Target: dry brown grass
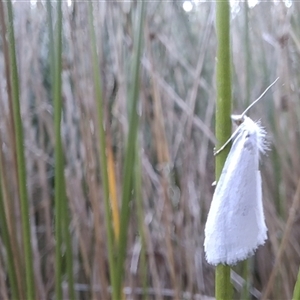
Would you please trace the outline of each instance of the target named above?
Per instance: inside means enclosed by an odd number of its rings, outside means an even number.
[[[214,295],[214,269],[206,263],[203,252],[204,226],[213,191],[214,171],[214,77],[216,44],[214,29],[214,5],[202,2],[190,15],[181,10],[181,2],[149,2],[145,28],[144,53],[142,60],[140,141],[142,166],[144,217],[143,231],[146,238],[147,285],[150,299],[208,299],[203,295]],[[262,160],[264,203],[269,238],[267,244],[258,250],[252,262],[253,286],[270,299],[291,299],[300,261],[299,208],[300,143],[299,134],[300,107],[299,102],[299,61],[300,54],[299,21],[300,3],[294,3],[289,9],[282,3],[261,3],[249,11],[249,29],[251,61],[251,100],[255,99],[275,77],[280,76],[280,82],[250,113],[251,117],[261,119],[269,134],[272,149]],[[98,154],[90,45],[87,15],[87,3],[75,2],[69,7],[64,2],[63,99],[63,141],[66,158],[65,172],[67,193],[71,215],[71,229],[73,240],[75,280],[78,299],[109,299],[109,283],[105,227]],[[17,53],[19,67],[22,114],[25,138],[27,169],[36,288],[38,299],[51,299],[54,290],[53,165],[54,136],[53,106],[49,84],[48,40],[46,22],[46,6],[39,1],[34,8],[28,2],[14,3]],[[111,146],[116,185],[115,191],[119,202],[124,161],[124,144],[128,129],[127,95],[131,80],[129,75],[132,46],[132,13],[136,6],[130,2],[99,2],[94,5],[98,44],[100,50],[105,104],[107,136]],[[0,96],[1,166],[4,176],[4,196],[10,234],[14,248],[19,284],[22,285],[24,259],[21,244],[20,212],[16,179],[16,161],[13,151],[12,127],[4,68],[3,48],[0,48]],[[246,61],[245,57],[243,13],[239,11],[232,20],[232,53],[234,85],[234,111],[242,111],[245,107]],[[135,211],[136,205],[132,203],[133,210],[128,237],[128,247],[124,287],[127,299],[141,299],[142,285],[140,265],[141,241],[138,234],[138,223]],[[6,277],[5,252],[0,238],[0,299],[9,299]],[[232,274],[233,281],[241,287],[244,280]],[[64,292],[67,299],[67,287]]]

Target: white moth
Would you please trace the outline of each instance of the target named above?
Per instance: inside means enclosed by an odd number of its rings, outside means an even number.
[[[258,101],[262,98],[267,91],[279,79],[277,78],[265,91],[259,98],[255,101],[240,115],[231,115],[232,118],[239,126],[229,139],[216,153],[216,154],[223,150],[228,143],[233,139],[233,143],[215,190],[211,204],[205,228],[205,235],[204,248],[207,260],[211,265],[224,264],[232,265],[253,255],[258,246],[263,245],[267,238],[267,229],[264,218],[262,199],[262,194],[261,177],[259,169],[259,155],[267,150],[265,140],[266,132],[260,125],[244,114]]]

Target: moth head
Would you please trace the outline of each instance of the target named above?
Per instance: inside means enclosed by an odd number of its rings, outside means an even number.
[[[234,123],[238,126],[239,126],[243,123],[245,119],[245,115],[243,114],[239,115],[231,115],[231,118]]]
[[[266,139],[266,133],[265,129],[261,125],[260,121],[255,122],[253,121],[243,113],[244,114],[236,115],[231,115],[231,118],[234,123],[239,127],[246,121],[247,124],[244,125],[247,126],[242,128],[246,128],[249,132],[251,128],[252,133],[255,132],[257,138],[257,142],[258,148],[260,153],[266,153],[269,149],[269,143]]]

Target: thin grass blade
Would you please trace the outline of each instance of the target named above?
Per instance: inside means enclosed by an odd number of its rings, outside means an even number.
[[[30,213],[27,189],[26,166],[24,150],[24,144],[23,129],[20,109],[19,88],[19,82],[16,55],[13,21],[13,9],[11,0],[7,1],[8,20],[9,24],[8,29],[9,51],[11,68],[11,80],[13,108],[13,113],[15,132],[15,137],[17,157],[17,165],[20,196],[21,215],[22,223],[22,231],[24,247],[25,263],[26,293],[28,299],[35,299],[35,287],[33,263],[32,255],[30,221]]]
[[[63,183],[64,177],[63,155],[61,137],[61,117],[62,111],[61,90],[61,86],[62,42],[62,15],[61,0],[57,0],[57,16],[55,48],[55,61],[53,89],[54,111],[55,141],[55,151],[54,149],[55,157],[55,238],[56,242],[55,247],[55,295],[56,299],[62,299],[62,258],[61,247],[62,243],[63,221],[64,197],[64,187]]]
[[[93,64],[93,73],[95,96],[96,105],[97,109],[98,121],[99,146],[100,154],[101,174],[102,182],[103,193],[105,208],[105,218],[106,228],[108,243],[107,242],[108,251],[109,265],[110,277],[112,288],[112,299],[117,300],[116,295],[116,271],[115,267],[114,246],[114,240],[112,224],[112,219],[109,198],[109,183],[107,167],[108,163],[107,161],[106,148],[106,135],[104,127],[103,99],[102,90],[102,84],[99,67],[99,61],[97,51],[96,37],[95,33],[93,11],[93,6],[92,1],[89,1],[89,26],[90,30],[91,44]]]
[[[129,129],[125,157],[125,161],[123,177],[122,205],[121,210],[120,237],[118,251],[117,274],[117,299],[121,299],[121,290],[124,271],[124,263],[126,258],[127,236],[127,232],[130,215],[130,203],[132,195],[134,173],[135,157],[135,150],[137,137],[139,118],[137,107],[139,95],[139,82],[140,60],[142,45],[143,27],[145,12],[145,2],[143,1],[139,4],[137,30],[135,37],[134,57],[133,66],[133,84],[130,92],[129,101],[131,102],[129,106],[130,110],[129,117],[130,115]]]

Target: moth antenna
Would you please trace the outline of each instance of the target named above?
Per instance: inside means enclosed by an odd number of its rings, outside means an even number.
[[[257,99],[246,108],[246,109],[240,116],[242,119],[251,107],[252,109],[252,105],[253,107],[260,99],[261,101],[261,99],[273,85],[278,81],[279,77],[277,77],[275,81],[268,86],[265,91],[261,94],[259,98]]]

